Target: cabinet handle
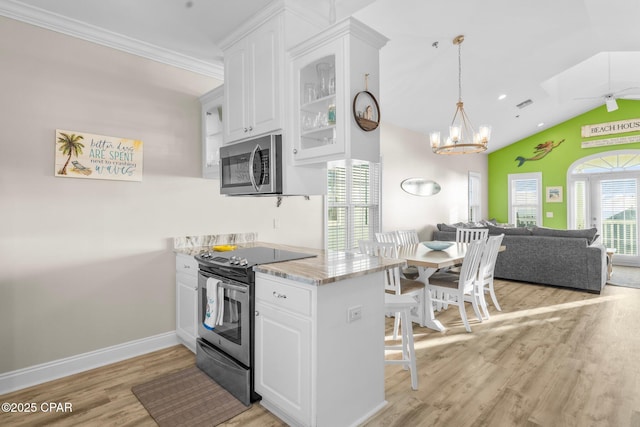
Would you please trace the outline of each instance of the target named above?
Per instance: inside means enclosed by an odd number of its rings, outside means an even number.
[[[297,154],[298,152],[298,150],[294,148],[293,150],[293,154]]]
[[[245,127],[244,130],[245,133],[249,130]]]
[[[258,317],[259,315],[259,311],[256,310],[255,312],[255,316]]]
[[[288,297],[284,294],[281,294],[275,291],[273,291],[273,296],[276,298],[286,299]]]
[[[185,265],[182,266],[186,269],[190,269],[192,267],[190,266],[185,264]]]
[[[253,130],[252,126],[249,126],[248,130],[249,128],[249,131],[251,131]]]

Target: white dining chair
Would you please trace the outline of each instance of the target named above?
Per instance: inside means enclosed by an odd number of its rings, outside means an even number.
[[[476,289],[476,281],[479,265],[483,251],[486,245],[485,240],[476,240],[470,242],[464,257],[461,269],[460,274],[448,273],[436,273],[428,278],[428,282],[425,286],[426,294],[426,304],[438,303],[446,306],[451,305],[457,305],[459,309],[460,315],[467,331],[472,332],[466,315],[465,302],[471,302],[474,312],[481,322],[482,318],[479,308],[479,302],[475,295]]]
[[[385,344],[385,352],[399,350],[403,353],[401,359],[385,359],[385,364],[401,364],[406,369],[410,370],[412,389],[417,390],[418,385],[412,322],[410,318],[411,312],[415,310],[420,313],[424,313],[423,297],[424,293],[424,286],[423,282],[417,282],[423,287],[419,293],[413,292],[402,293],[399,267],[395,267],[385,271],[385,312],[395,312],[393,339],[397,340],[398,328],[401,332],[401,344]],[[372,256],[378,256],[392,258],[398,258],[397,244],[388,242],[376,242],[368,240],[360,240],[359,245],[360,252]]]
[[[484,239],[488,238],[488,229],[474,229],[456,228],[456,243],[469,243],[475,240]]]
[[[418,233],[414,230],[398,230],[394,233],[396,233],[396,239],[399,245],[403,245],[418,244],[419,242],[419,238]]]
[[[497,258],[504,235],[504,233],[496,236],[490,236],[487,240],[486,246],[481,259],[476,280],[476,290],[477,294],[480,299],[480,304],[486,319],[490,318],[485,297],[485,292],[489,292],[493,303],[497,310],[501,312],[501,308],[498,303],[494,288],[494,271]]]
[[[424,326],[425,308],[425,285],[424,281],[407,279],[401,276],[399,267],[385,270],[385,292],[398,295],[409,295],[418,302],[418,306],[412,309],[410,313],[410,318],[417,322],[420,326]],[[385,242],[381,243],[368,240],[361,240],[359,243],[360,252],[373,256],[381,256],[389,258],[398,258],[398,246],[394,243],[389,243]],[[397,337],[400,324],[400,320],[397,316],[394,323],[394,338],[398,338]]]
[[[390,231],[392,232],[381,232],[375,233],[375,241],[379,243],[394,243],[398,244],[397,240],[397,236],[395,231]]]
[[[418,233],[414,230],[399,230],[395,231],[395,240],[400,246],[411,245],[420,243]],[[413,266],[407,266],[401,270],[401,273],[406,279],[413,280],[417,279],[419,276],[419,271],[417,267]]]

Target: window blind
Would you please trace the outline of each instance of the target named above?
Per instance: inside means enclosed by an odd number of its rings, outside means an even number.
[[[587,197],[586,192],[587,184],[585,180],[574,181],[574,205],[575,225],[576,229],[585,229],[589,228],[589,222],[587,216]]]
[[[330,163],[328,167],[328,181],[326,227],[326,244],[328,249],[339,250],[349,250],[358,248],[358,240],[371,240],[380,227],[380,164],[356,161],[340,161]]]
[[[520,175],[510,175],[509,180],[511,222],[520,227],[539,225],[542,223],[541,218],[541,196],[540,183],[541,179],[538,175],[534,176],[531,174],[524,174]]]
[[[480,220],[481,210],[481,186],[480,175],[475,173],[469,173],[468,183],[469,197],[469,218],[468,218],[470,222],[476,222]]]
[[[602,221],[602,236],[604,244],[608,247],[612,247],[616,248],[618,254],[634,256],[638,254],[637,241],[637,179],[613,179],[600,181],[600,214]]]

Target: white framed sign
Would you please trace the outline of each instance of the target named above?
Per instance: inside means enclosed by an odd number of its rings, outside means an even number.
[[[612,122],[587,125],[581,127],[581,136],[584,138],[607,135],[640,131],[640,117],[635,119],[632,119]]]
[[[55,177],[66,177],[92,179],[142,181],[143,163],[143,141],[137,140],[57,129],[55,143],[56,147],[55,162]]]

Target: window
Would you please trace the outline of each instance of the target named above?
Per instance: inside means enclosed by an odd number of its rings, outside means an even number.
[[[586,180],[576,180],[573,185],[573,196],[572,211],[575,215],[574,220],[575,225],[574,228],[579,229],[585,229],[589,228],[588,214],[587,210],[588,200],[587,192],[588,184]]]
[[[481,189],[481,177],[480,173],[476,172],[469,172],[468,177],[468,205],[469,209],[468,216],[468,222],[476,222],[480,221],[481,217],[481,209],[482,207],[481,202],[482,198]]]
[[[380,164],[351,160],[328,163],[325,227],[325,248],[333,250],[350,250],[358,248],[358,240],[374,240],[374,234],[380,230]]]
[[[527,226],[542,225],[542,197],[541,184],[542,178],[541,173],[531,173],[527,174],[511,174],[508,176],[509,182],[509,222],[517,226]]]

